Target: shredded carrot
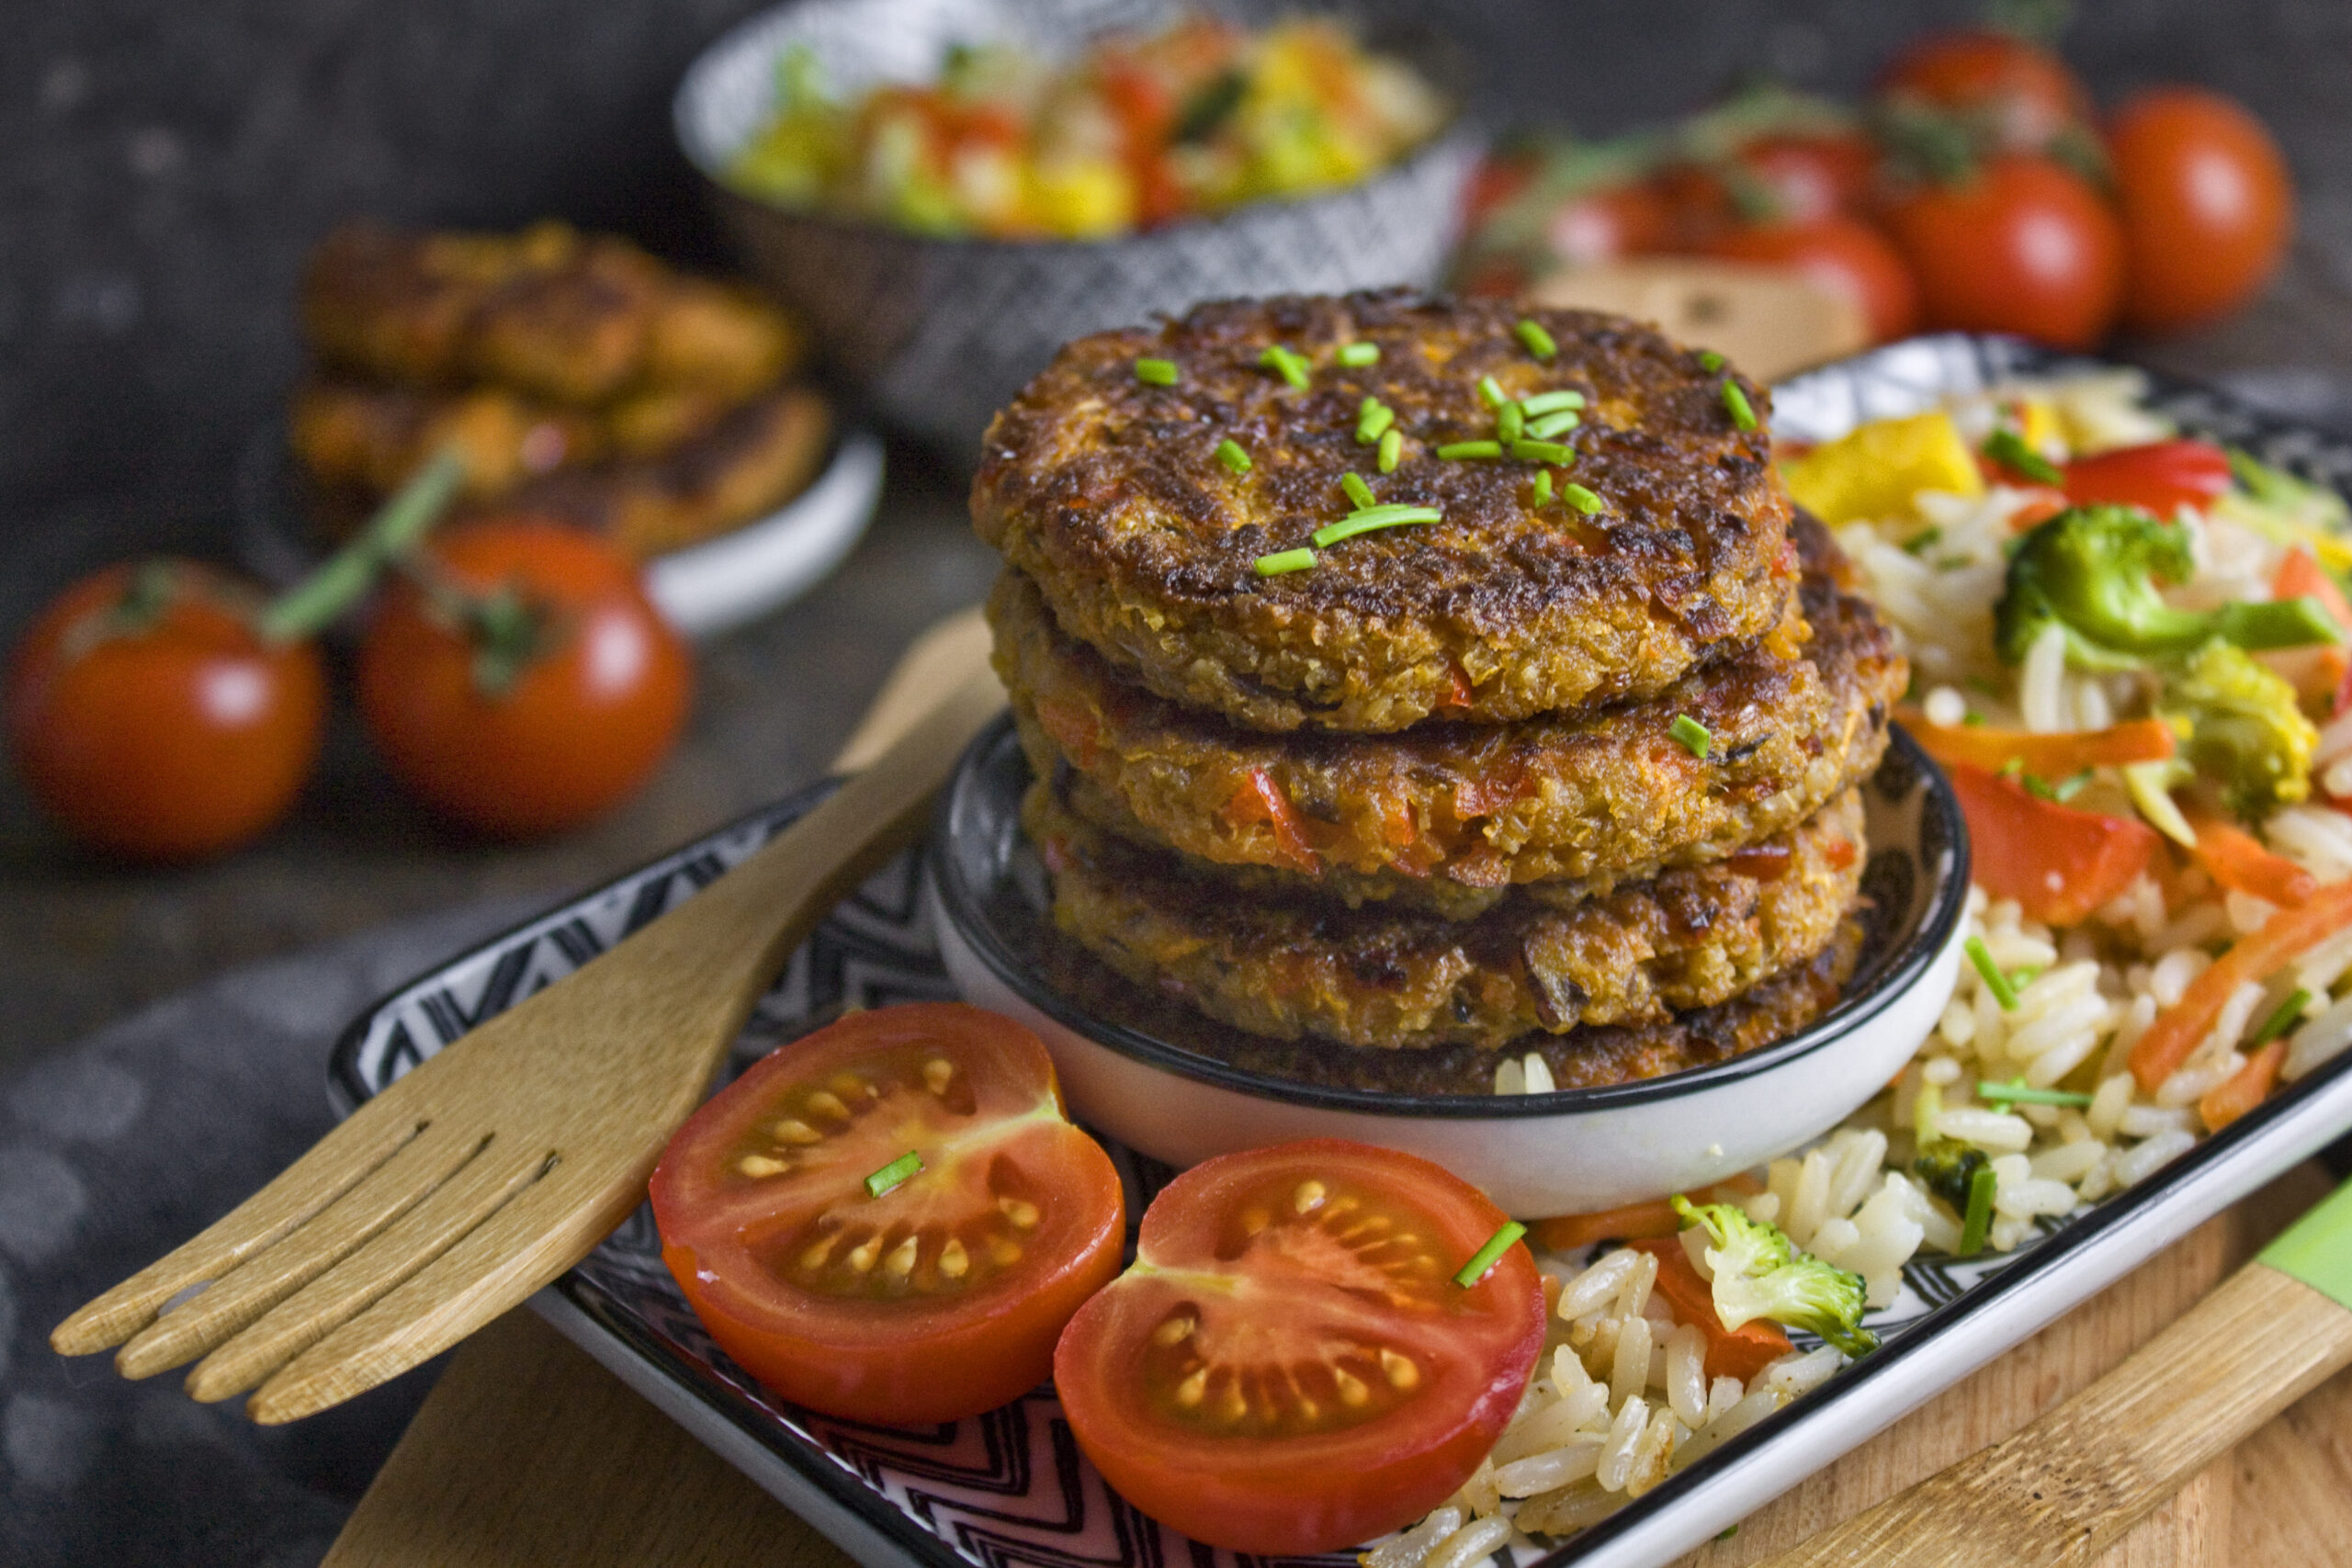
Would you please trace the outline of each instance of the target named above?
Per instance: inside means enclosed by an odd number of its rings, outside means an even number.
[[[2143,1090],[2152,1092],[2197,1050],[2227,1000],[2241,984],[2263,982],[2298,955],[2352,923],[2352,881],[2323,886],[2301,908],[2280,909],[2257,931],[2240,940],[2189,984],[2177,1004],[2159,1014],[2131,1052],[2130,1067]]]
[[[1322,871],[1321,861],[1306,837],[1305,827],[1286,795],[1264,768],[1250,769],[1245,785],[1237,791],[1222,811],[1226,820],[1236,828],[1257,819],[1268,823],[1279,856],[1295,869],[1318,876]]]
[[[2309,547],[2298,545],[2288,551],[2274,577],[2272,587],[2274,598],[2282,600],[2306,596],[2316,599],[2346,637],[2352,637],[2352,606],[2331,577],[2320,567]]]
[[[2014,763],[2039,778],[2055,782],[2092,767],[2167,760],[2174,755],[2177,742],[2171,728],[2154,717],[2128,721],[2093,731],[2039,733],[1976,726],[1944,726],[1928,723],[1917,709],[1905,707],[1897,716],[1924,750],[1942,763],[1973,765],[1996,773]]]
[[[2235,1074],[2203,1096],[2199,1102],[2199,1112],[2209,1130],[2216,1132],[2258,1106],[2275,1085],[2287,1051],[2287,1041],[2274,1040],[2256,1052]]]
[[[1745,1382],[1793,1348],[1784,1332],[1769,1318],[1751,1319],[1736,1331],[1724,1328],[1715,1312],[1711,1283],[1701,1278],[1679,1235],[1636,1241],[1629,1245],[1658,1257],[1659,1268],[1654,1289],[1671,1303],[1679,1319],[1698,1326],[1707,1338],[1703,1372],[1709,1380],[1728,1375]]]
[[[2195,857],[2217,884],[2286,908],[2303,906],[2319,886],[2317,878],[2285,858],[2267,850],[2258,840],[2234,826],[2205,813],[2192,810],[2187,815],[2196,833]]]
[[[2066,510],[2069,504],[2063,493],[2040,488],[2011,515],[2010,524],[2013,532],[2022,534]]]
[[[1668,1199],[1658,1199],[1600,1212],[1559,1216],[1535,1221],[1531,1227],[1532,1238],[1541,1246],[1557,1251],[1572,1250],[1601,1241],[1672,1235],[1681,1225]],[[1762,1190],[1760,1182],[1743,1173],[1689,1195],[1693,1203],[1732,1201]]]
[[[1040,699],[1035,705],[1038,722],[1080,769],[1091,768],[1098,758],[1099,747],[1097,715],[1075,704],[1051,697]]]

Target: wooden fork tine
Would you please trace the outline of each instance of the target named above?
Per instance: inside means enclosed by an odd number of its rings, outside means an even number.
[[[191,1396],[206,1403],[247,1391],[439,1258],[540,1177],[548,1160],[543,1145],[493,1140],[458,1172],[371,1239],[209,1353],[189,1372],[186,1387]]]
[[[546,1179],[517,1197],[434,1262],[273,1373],[247,1403],[250,1418],[266,1425],[295,1420],[356,1395],[445,1349],[528,1297],[592,1250],[642,1201],[645,1174],[622,1181],[586,1168],[570,1171],[560,1164]]]
[[[448,1179],[483,1147],[487,1135],[481,1128],[446,1117],[429,1126],[321,1213],[276,1243],[220,1275],[200,1293],[159,1316],[119,1349],[115,1363],[120,1374],[136,1380],[204,1356],[359,1247]]]
[[[52,1329],[50,1345],[61,1354],[85,1355],[119,1345],[150,1325],[165,1303],[190,1286],[209,1282],[288,1235],[372,1174],[421,1133],[431,1117],[407,1101],[395,1088],[364,1105],[264,1188],[187,1243],[81,1307]]]

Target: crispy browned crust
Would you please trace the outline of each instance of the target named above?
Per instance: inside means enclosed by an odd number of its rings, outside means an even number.
[[[1107,333],[1073,342],[991,424],[971,500],[977,531],[1037,584],[1061,626],[1161,695],[1260,730],[1396,731],[1434,715],[1487,723],[1659,693],[1720,645],[1763,637],[1782,621],[1797,573],[1786,539],[1790,511],[1763,429],[1742,433],[1725,409],[1723,373],[1645,325],[1590,312],[1534,311],[1559,345],[1556,361],[1539,363],[1512,334],[1521,308],[1496,301],[1428,301],[1393,293],[1207,304],[1159,328]],[[1602,509],[1588,519],[1559,500],[1530,509],[1531,463],[1437,460],[1437,445],[1491,435],[1494,417],[1476,388],[1489,374],[1510,398],[1569,388],[1589,397],[1573,468],[1554,471],[1600,495]],[[1350,509],[1338,482],[1350,472],[1363,476],[1379,500],[1440,508],[1443,522],[1361,536],[1326,549],[1314,569],[1265,579],[1251,569],[1260,556],[1296,547]],[[1374,448],[1352,438],[1366,395],[1394,408],[1405,454],[1394,474],[1376,474]],[[1273,343],[1309,356],[1309,389],[1296,392],[1255,361]],[[1146,386],[1133,372],[1143,355],[1176,362],[1176,386]],[[1333,352],[1358,339],[1380,347],[1377,366],[1343,369]],[[1212,455],[1229,437],[1251,457],[1250,472],[1233,476]],[[1759,417],[1770,415],[1764,389],[1738,381]]]
[[[1821,950],[1858,896],[1864,854],[1860,798],[1851,790],[1770,846],[1781,852],[1764,867],[1739,859],[1673,871],[1565,908],[1516,896],[1468,921],[1385,907],[1349,910],[1320,900],[1241,896],[1218,869],[1145,850],[1081,821],[1041,782],[1024,803],[1024,825],[1053,874],[1056,925],[1119,973],[1248,1032],[1283,1040],[1310,1035],[1360,1047],[1503,1046],[1532,1032],[1561,1033],[1583,1024],[1652,1023],[1675,1010],[1714,1006]]]
[[[1835,545],[1807,518],[1795,531],[1808,561],[1802,599],[1813,636],[1795,660],[1750,644],[1690,673],[1660,697],[1614,709],[1589,709],[1491,727],[1433,721],[1397,735],[1259,735],[1163,700],[1120,678],[1090,647],[1060,635],[1034,584],[1008,571],[989,602],[997,657],[1025,750],[1040,776],[1070,770],[1069,805],[1096,825],[1224,865],[1261,869],[1263,886],[1293,893],[1313,886],[1352,904],[1392,897],[1460,916],[1488,906],[1511,884],[1558,886],[1574,897],[1669,866],[1710,862],[1792,826],[1875,767],[1884,749],[1886,711],[1905,685],[1905,664],[1867,604],[1833,586]],[[1703,761],[1672,735],[1674,720],[1688,715],[1713,737]],[[1289,807],[1297,832],[1279,833],[1259,792],[1269,785]]]
[[[1056,934],[1037,957],[1049,984],[1095,1016],[1116,1019],[1176,1046],[1250,1072],[1295,1083],[1396,1094],[1484,1094],[1492,1092],[1498,1061],[1534,1054],[1543,1059],[1558,1089],[1597,1088],[1646,1079],[1723,1062],[1779,1041],[1811,1024],[1837,1003],[1860,958],[1866,934],[1862,919],[1849,914],[1820,953],[1759,982],[1725,1002],[1640,1025],[1581,1026],[1560,1034],[1535,1033],[1511,1043],[1504,1054],[1466,1044],[1405,1051],[1364,1050],[1310,1038],[1282,1042],[1232,1030],[1178,1001],[1127,981],[1073,942]]]
[[[512,234],[404,231],[368,223],[349,223],[329,234],[311,257],[302,291],[303,321],[312,351],[327,366],[380,380],[437,389],[487,383],[566,405],[601,404],[647,386],[694,387],[738,400],[776,382],[805,358],[806,338],[775,308],[741,288],[679,275],[626,241],[548,221]]]

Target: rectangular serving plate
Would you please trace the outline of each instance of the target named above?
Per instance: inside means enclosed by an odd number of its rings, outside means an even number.
[[[1078,1452],[1049,1386],[986,1416],[924,1429],[897,1429],[839,1422],[774,1400],[710,1344],[663,1266],[649,1211],[643,1210],[531,1304],[555,1327],[868,1568],[1239,1568],[1254,1560],[1185,1540],[1116,1498]],[[1868,1319],[1886,1343],[1815,1391],[1559,1548],[1534,1556],[1499,1552],[1506,1568],[1652,1568],[1701,1544],[2118,1279],[2198,1224],[2352,1129],[2352,1054],[2345,1055],[2134,1187],[2040,1230],[2014,1253],[1972,1260],[1914,1259],[1900,1301]],[[823,796],[820,784],[453,959],[368,1010],[344,1032],[330,1059],[330,1096],[344,1113],[477,1023],[570,971],[707,883]],[[938,958],[917,854],[894,861],[819,925],[747,1023],[729,1072],[849,1009],[955,995]],[[1804,440],[1828,440],[1865,420],[1905,414],[2015,376],[2100,368],[2100,362],[2055,356],[2012,341],[1951,334],[1898,344],[1795,378],[1775,389],[1775,427]],[[2151,402],[2187,429],[2247,447],[2263,459],[2342,489],[2352,478],[2352,442],[2271,419],[2211,390],[2157,379]],[[1113,1145],[1136,1214],[1170,1172]]]

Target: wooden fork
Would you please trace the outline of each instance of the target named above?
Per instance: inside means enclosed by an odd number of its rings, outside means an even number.
[[[86,1354],[119,1345],[118,1370],[138,1379],[198,1359],[186,1382],[193,1397],[211,1402],[253,1389],[247,1410],[260,1423],[288,1422],[339,1403],[435,1354],[526,1297],[576,1262],[636,1208],[665,1141],[699,1101],[756,1000],[818,918],[915,835],[966,744],[1002,707],[1003,694],[987,662],[988,632],[976,610],[936,627],[907,659],[876,706],[927,700],[928,713],[875,757],[830,797],[725,875],[570,976],[479,1026],[369,1100],[268,1185],[194,1239],[74,1313],[51,1334],[60,1353]]]

